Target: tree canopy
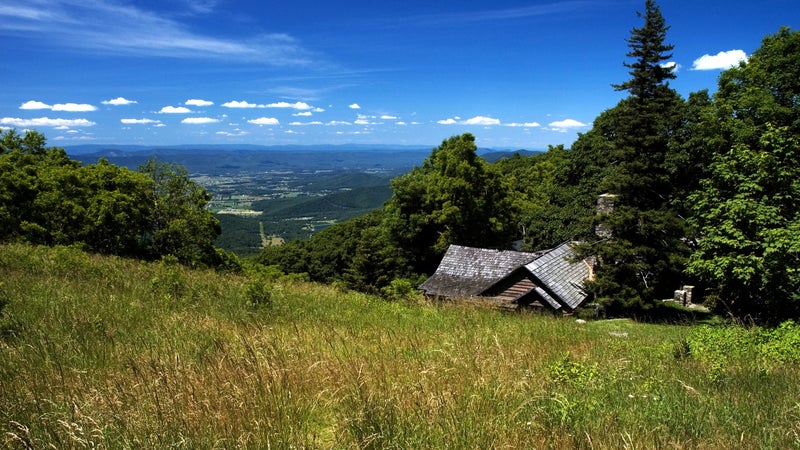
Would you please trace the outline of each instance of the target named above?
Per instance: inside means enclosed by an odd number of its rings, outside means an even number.
[[[417,167],[407,174],[392,180],[393,196],[385,207],[386,215],[385,224],[394,242],[406,251],[414,269],[422,273],[431,273],[450,244],[502,248],[509,247],[516,230],[509,226],[513,208],[507,186],[494,168],[476,154],[475,136],[467,133],[446,140],[430,154],[421,167]]]
[[[185,169],[178,166],[149,161],[139,172],[113,165],[103,159],[94,164],[84,165],[68,157],[63,149],[46,147],[46,137],[35,131],[28,131],[22,136],[12,129],[3,133],[0,142],[0,240],[18,240],[45,245],[76,245],[93,252],[143,258],[157,258],[167,255],[175,256],[180,262],[191,265],[217,265],[222,258],[212,244],[220,232],[218,222],[205,208],[210,198],[203,187],[189,180]]]
[[[694,222],[700,230],[699,248],[690,260],[689,272],[698,275],[708,286],[718,310],[729,314],[775,320],[800,315],[800,184],[800,57],[800,33],[785,28],[763,40],[761,47],[752,54],[747,62],[724,72],[719,79],[719,89],[715,96],[715,115],[707,119],[710,124],[720,129],[721,150],[710,165],[710,173],[694,196]]]

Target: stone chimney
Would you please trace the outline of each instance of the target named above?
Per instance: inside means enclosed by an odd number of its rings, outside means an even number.
[[[604,223],[601,216],[606,216],[613,212],[617,196],[614,194],[606,193],[600,195],[597,202],[596,213],[602,219],[597,224],[595,228],[595,234],[599,237],[605,239],[611,238],[613,235],[613,230]]]

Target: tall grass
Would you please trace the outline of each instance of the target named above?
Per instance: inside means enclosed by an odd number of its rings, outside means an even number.
[[[7,303],[0,319],[0,440],[6,448],[521,448],[787,448],[800,446],[800,391],[797,342],[800,330],[791,323],[775,330],[676,325],[650,325],[621,320],[578,323],[572,319],[530,314],[511,314],[459,305],[440,306],[418,302],[387,302],[377,298],[289,280],[188,270],[167,261],[152,264],[87,255],[74,249],[7,245],[0,247],[0,303]]]

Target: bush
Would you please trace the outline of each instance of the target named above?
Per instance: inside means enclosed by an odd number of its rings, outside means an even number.
[[[268,307],[272,305],[272,301],[271,296],[272,292],[272,283],[267,277],[261,276],[257,276],[250,279],[246,284],[245,291],[246,302],[248,306],[255,307],[266,306]]]

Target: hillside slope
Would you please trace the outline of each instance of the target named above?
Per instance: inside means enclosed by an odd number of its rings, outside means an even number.
[[[752,329],[646,325],[627,321],[576,322],[571,318],[511,314],[454,305],[442,306],[413,302],[396,302],[268,275],[266,271],[248,276],[189,270],[166,262],[154,263],[87,255],[74,248],[50,248],[8,244],[0,246],[0,403],[0,439],[4,448],[207,448],[234,447],[259,448],[574,448],[669,447],[692,448],[790,448],[800,445],[798,359],[789,343],[800,334],[793,324],[760,336]],[[759,348],[770,348],[772,358],[756,357]],[[723,346],[736,341],[735,353]]]

